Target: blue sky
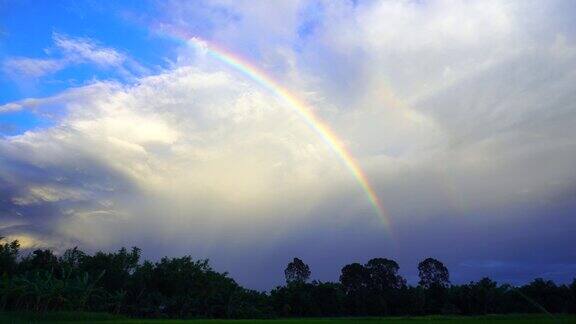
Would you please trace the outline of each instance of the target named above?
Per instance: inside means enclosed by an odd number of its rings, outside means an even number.
[[[129,56],[147,68],[153,69],[164,66],[173,53],[174,42],[158,35],[138,22],[140,12],[147,12],[155,7],[153,3],[144,1],[126,1],[115,3],[60,1],[56,2],[40,1],[5,1],[2,7],[2,33],[1,54],[4,59],[15,57],[26,57],[40,59],[55,59],[62,58],[63,54],[54,44],[54,35],[61,35],[65,37],[90,39],[97,44],[114,49]],[[5,75],[2,76],[2,85],[8,87],[11,91],[3,92],[1,99],[3,103],[24,97],[52,95],[69,87],[85,84],[94,79],[113,79],[123,77],[112,70],[104,70],[89,64],[71,64],[44,79],[36,80],[32,84],[19,84]]]
[[[456,283],[490,276],[501,282],[522,283],[539,276],[567,283],[576,274],[574,229],[576,225],[576,134],[573,126],[576,121],[576,13],[574,1],[226,1],[0,1],[0,235],[20,240],[25,248],[48,247],[61,251],[75,244],[90,251],[136,245],[142,247],[147,258],[188,254],[198,258],[210,258],[216,269],[227,272],[247,286],[264,290],[282,282],[283,266],[296,255],[311,265],[314,279],[335,280],[342,265],[384,256],[396,259],[409,282],[416,283],[416,265],[423,257],[437,257],[447,264]],[[361,167],[390,216],[390,227],[378,217],[355,177],[327,143],[273,91],[189,41],[188,37],[200,38],[253,65],[308,106],[328,126]]]
[[[1,5],[0,18],[0,59],[5,60],[12,58],[30,58],[40,60],[56,60],[64,58],[65,54],[54,45],[54,35],[73,38],[88,38],[99,44],[113,48],[121,53],[129,53],[130,57],[147,69],[156,69],[166,64],[166,58],[170,56],[173,42],[156,36],[151,32],[135,23],[130,17],[132,13],[148,11],[154,7],[153,3],[142,1],[126,1],[115,3],[60,1],[56,2],[44,1],[3,1]],[[66,64],[54,72],[36,77],[24,75],[20,73],[3,73],[0,77],[0,85],[4,90],[0,95],[0,103],[6,103],[28,97],[44,97],[56,94],[70,87],[79,86],[98,80],[115,80],[130,81],[126,75],[121,75],[114,69],[103,69],[88,62],[79,62]],[[8,125],[4,127],[8,133],[22,132],[28,129],[46,125],[47,123],[25,112],[15,112],[6,116]]]

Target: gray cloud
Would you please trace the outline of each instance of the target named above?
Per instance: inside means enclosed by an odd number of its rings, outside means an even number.
[[[254,51],[252,58],[290,89],[312,105],[319,116],[331,125],[365,170],[386,207],[393,223],[390,234],[371,209],[357,183],[326,144],[278,98],[224,65],[183,44],[175,65],[160,75],[139,78],[138,84],[97,83],[43,99],[27,99],[0,107],[0,112],[27,109],[54,116],[56,127],[0,139],[0,185],[1,231],[15,237],[26,237],[31,244],[59,246],[78,244],[93,249],[137,244],[150,256],[191,253],[197,257],[211,257],[218,269],[227,270],[252,287],[267,288],[281,281],[283,263],[296,254],[311,263],[315,278],[337,279],[336,269],[346,263],[383,255],[398,258],[407,278],[414,280],[417,260],[434,255],[448,262],[456,281],[467,281],[489,274],[499,280],[522,282],[538,275],[566,281],[573,273],[573,244],[576,147],[575,121],[576,43],[567,2],[359,2],[318,2],[313,27],[302,33],[307,7],[299,2],[286,3],[281,16],[269,15],[268,3],[220,2],[208,35],[234,52],[245,53],[249,45]],[[162,6],[164,23],[192,29],[178,18],[195,9],[176,1]]]

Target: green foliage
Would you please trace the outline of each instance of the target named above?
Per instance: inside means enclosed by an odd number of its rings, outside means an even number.
[[[403,306],[403,301],[406,299],[409,292],[406,285],[406,280],[398,274],[399,266],[395,261],[383,258],[375,258],[370,260],[364,265],[357,263],[350,264],[343,267],[341,271],[340,281],[346,294],[346,302],[347,314],[360,315],[380,315],[401,314],[400,310]]]
[[[14,274],[17,270],[18,265],[17,260],[20,245],[19,245],[18,241],[13,241],[1,244],[0,245],[0,275],[10,275]],[[0,237],[0,241],[4,238]]]
[[[69,249],[59,256],[48,250],[36,250],[21,258],[18,241],[0,243],[0,311],[32,313],[48,317],[54,312],[101,312],[151,318],[238,318],[372,316],[438,314],[459,314],[464,315],[520,313],[541,313],[551,317],[558,313],[576,312],[576,280],[570,285],[557,285],[551,281],[539,279],[521,287],[499,284],[488,278],[462,285],[450,285],[448,270],[440,261],[428,258],[419,264],[420,285],[414,287],[406,284],[406,280],[399,275],[399,265],[393,260],[382,258],[371,259],[365,265],[355,263],[343,266],[339,283],[308,281],[311,269],[296,257],[285,269],[287,284],[274,289],[268,294],[243,288],[225,273],[216,272],[210,266],[208,260],[193,260],[191,256],[176,258],[162,258],[159,262],[140,261],[140,251],[137,247],[130,250],[123,248],[115,252],[98,252],[90,256],[77,248]]]
[[[298,258],[294,258],[293,261],[288,264],[285,270],[285,279],[287,284],[296,283],[303,283],[309,279],[311,272],[308,265]]]
[[[504,324],[554,324],[575,323],[576,316],[559,315],[552,318],[547,316],[537,315],[503,315],[473,316],[436,316],[414,317],[358,318],[305,318],[260,320],[230,320],[224,319],[220,320],[208,319],[174,320],[157,319],[153,320],[132,319],[104,313],[58,312],[45,314],[25,313],[0,313],[0,323],[63,323],[70,322],[93,323],[121,323],[125,324],[148,323],[176,323],[207,324],[224,324],[228,323],[247,324],[251,323],[268,324],[315,324],[338,323],[345,324],[352,323],[375,324],[393,323],[426,324],[461,323],[490,323],[494,322]]]
[[[345,294],[340,284],[332,283],[324,283],[317,281],[310,283],[303,283],[301,282],[289,284],[286,286],[274,288],[271,292],[270,297],[275,313],[282,317],[307,317],[330,316],[337,316],[345,314],[344,306],[345,298]]]
[[[446,288],[450,285],[449,276],[448,270],[443,263],[435,259],[431,258],[428,258],[423,261],[419,263],[418,267],[420,280],[418,284],[422,286],[427,289],[435,286],[439,287]]]

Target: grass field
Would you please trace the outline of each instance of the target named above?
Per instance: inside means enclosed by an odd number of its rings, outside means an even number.
[[[543,323],[576,323],[576,315],[557,315],[553,316],[539,315],[494,315],[471,317],[447,316],[405,317],[370,318],[342,318],[292,319],[252,320],[166,320],[159,319],[153,320],[148,320],[130,319],[107,314],[81,313],[51,313],[40,316],[40,315],[21,313],[0,313],[0,323],[71,323],[75,322],[82,323],[123,323],[127,324],[146,323],[182,323],[205,324],[247,324],[251,323],[264,324],[324,324],[328,323],[347,324],[351,323],[372,324],[384,323],[413,324],[468,323],[473,324],[490,323],[513,324],[528,323],[532,324]]]

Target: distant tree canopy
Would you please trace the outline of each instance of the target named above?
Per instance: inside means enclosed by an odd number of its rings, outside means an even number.
[[[386,315],[393,313],[394,303],[398,301],[397,297],[401,294],[400,290],[406,288],[406,280],[398,274],[399,266],[395,261],[383,258],[375,258],[370,260],[364,265],[357,263],[350,264],[343,267],[341,271],[340,280],[343,289],[346,294],[346,305],[350,314],[357,315],[377,315],[381,314]]]
[[[284,272],[285,274],[285,279],[287,284],[296,283],[302,283],[306,282],[309,278],[311,274],[310,267],[301,260],[297,258],[294,258],[293,261],[288,264]]]
[[[395,261],[383,258],[376,258],[369,260],[365,267],[368,273],[369,279],[369,284],[371,288],[379,292],[383,292],[403,288],[406,284],[406,280],[398,274],[399,266]]]
[[[440,261],[430,258],[423,260],[418,267],[420,277],[419,286],[409,286],[399,272],[400,266],[393,260],[375,257],[364,264],[354,263],[343,266],[339,282],[309,281],[311,273],[309,266],[296,257],[285,268],[286,285],[277,287],[266,293],[243,288],[225,273],[214,272],[207,260],[193,260],[191,256],[176,258],[162,258],[159,262],[140,261],[140,250],[123,248],[115,252],[100,252],[90,255],[74,247],[57,256],[49,249],[38,249],[22,257],[18,241],[0,243],[0,311],[90,311],[120,313],[136,317],[165,318],[239,318],[365,316],[439,314],[538,313],[576,313],[576,279],[569,285],[559,285],[549,280],[537,279],[521,287],[498,283],[488,278],[462,285],[450,285],[448,269]]]
[[[443,263],[435,259],[431,258],[428,258],[423,261],[419,263],[418,268],[420,280],[418,284],[427,289],[435,286],[440,287],[446,288],[450,285],[449,274],[448,270]]]
[[[7,243],[0,244],[0,274],[9,275],[13,275],[16,271],[18,266],[17,259],[20,245],[17,240]],[[0,241],[2,241],[4,237],[0,237]]]
[[[358,263],[353,263],[343,267],[341,270],[340,281],[346,293],[350,295],[353,294],[359,294],[367,289],[369,275],[365,267]]]

